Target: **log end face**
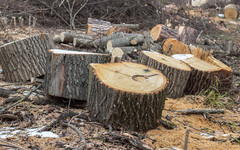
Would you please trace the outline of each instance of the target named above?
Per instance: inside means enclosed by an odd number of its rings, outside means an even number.
[[[150,30],[150,35],[151,35],[154,41],[158,41],[159,40],[162,27],[162,25],[160,24],[152,28],[151,32]]]

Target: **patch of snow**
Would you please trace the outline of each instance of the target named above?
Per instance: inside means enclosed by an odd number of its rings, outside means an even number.
[[[204,138],[212,138],[218,135],[223,136],[224,137],[229,135],[230,134],[217,133],[212,135],[212,134],[203,133],[199,134]]]
[[[86,52],[72,51],[66,50],[54,49],[49,50],[55,54],[88,54],[90,55],[99,54],[97,53]]]
[[[184,60],[195,56],[191,55],[193,54],[175,54],[171,56],[174,58],[180,60]]]
[[[2,73],[2,71],[4,70],[0,69],[0,73]]]
[[[217,15],[221,18],[224,18],[224,14],[219,14]]]

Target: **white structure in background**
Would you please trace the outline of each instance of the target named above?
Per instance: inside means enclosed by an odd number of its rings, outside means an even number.
[[[191,0],[191,5],[194,6],[201,6],[209,1],[210,0]]]

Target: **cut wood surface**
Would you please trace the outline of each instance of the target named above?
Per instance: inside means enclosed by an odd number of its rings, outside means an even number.
[[[61,42],[66,43],[73,43],[73,39],[75,38],[79,38],[84,39],[93,40],[92,36],[82,34],[74,33],[67,32],[63,32],[59,34],[61,35],[60,36]]]
[[[222,69],[221,68],[217,66],[202,60],[196,57],[189,57],[191,58],[181,59],[181,60],[187,64],[192,68],[192,72],[191,73],[185,89],[185,94],[197,94],[201,91],[203,90],[207,90],[210,86],[215,86],[216,84],[218,74],[220,74]]]
[[[138,36],[133,37],[131,41],[130,40],[131,45],[139,45],[143,44],[144,40],[144,36],[141,34],[136,35]]]
[[[144,132],[150,129],[158,127],[158,119],[160,121],[166,97],[165,89],[167,85],[167,78],[159,71],[149,67],[140,64],[121,62],[123,63],[99,64],[90,64],[89,91],[87,107],[91,114],[101,121],[105,123],[109,123],[115,126],[123,126],[129,130],[138,131],[142,131]]]
[[[44,83],[44,91],[48,94],[52,96],[75,99],[80,100],[87,100],[88,75],[89,73],[89,64],[92,63],[104,63],[108,62],[109,56],[105,54],[103,54],[84,52],[71,51],[65,50],[52,49],[50,50],[49,50],[51,54],[48,56],[46,73]]]
[[[195,29],[190,27],[184,26],[179,26],[178,29],[179,41],[183,42],[183,43],[188,45],[191,44],[195,44],[196,42],[197,36],[198,38],[199,32]]]
[[[169,38],[173,38],[178,39],[179,37],[177,31],[164,25],[160,24],[159,24],[152,28],[151,32],[150,30],[150,35],[153,37],[154,41],[158,41],[161,42],[166,39]]]
[[[225,18],[230,19],[237,19],[239,15],[239,10],[238,6],[233,4],[228,4],[230,5],[226,5],[224,8],[224,14]]]
[[[191,68],[187,65],[179,60],[173,58],[156,52],[142,51],[138,59],[138,63],[144,64],[159,70],[168,78],[169,82],[167,89],[167,96],[171,98],[178,98],[183,96],[184,92],[184,90],[188,81],[191,72]]]
[[[60,35],[54,35],[53,38],[53,42],[58,44],[61,43]]]
[[[23,82],[31,79],[31,77],[36,77],[44,75],[45,71],[47,52],[48,54],[48,49],[51,49],[53,45],[52,44],[51,40],[47,34],[42,34],[40,35],[34,36],[29,38],[17,41],[14,41],[1,46],[0,49],[0,64],[2,67],[5,80],[12,82]]]
[[[163,44],[162,48],[163,48],[162,50],[164,54],[168,55],[179,54],[187,54],[191,53],[191,51],[189,47],[181,42],[177,40],[172,38],[168,38]]]
[[[124,53],[122,49],[118,48],[113,48],[111,51],[111,63],[115,62],[116,58],[121,59]]]
[[[118,27],[114,26],[110,28],[109,28],[106,34],[108,36],[113,34],[111,33],[117,32],[130,33],[132,33],[132,30],[128,28],[119,26]]]

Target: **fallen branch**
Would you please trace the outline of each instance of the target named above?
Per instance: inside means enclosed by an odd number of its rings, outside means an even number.
[[[9,147],[14,148],[18,150],[25,150],[25,149],[17,146],[13,144],[0,139],[0,141],[5,142],[3,143],[7,143],[8,144],[4,144],[0,143],[0,146]]]
[[[1,114],[0,117],[0,119],[4,119],[15,120],[19,119],[19,117],[15,115],[11,114]]]
[[[2,114],[8,110],[9,109],[15,106],[24,101],[34,92],[42,86],[42,84],[39,84],[36,88],[30,91],[29,92],[26,96],[18,101],[7,107],[0,110],[0,114]]]
[[[184,148],[184,150],[187,150],[188,144],[189,135],[190,131],[191,130],[187,129],[185,137]]]
[[[70,128],[76,132],[80,138],[81,140],[81,142],[83,145],[77,149],[82,150],[84,150],[86,147],[86,142],[85,138],[78,128],[68,123],[61,122],[61,125],[66,126]]]
[[[174,111],[185,115],[188,114],[205,114],[203,113],[216,114],[220,113],[223,114],[224,112],[224,110],[222,109],[185,109],[187,110],[182,110]]]

